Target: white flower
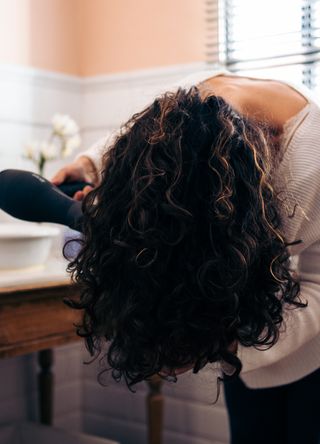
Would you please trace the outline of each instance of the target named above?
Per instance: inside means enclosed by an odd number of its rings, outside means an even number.
[[[43,158],[47,161],[56,159],[58,154],[56,146],[52,143],[46,142],[42,142],[40,146],[40,152]]]
[[[63,158],[67,157],[72,154],[73,151],[79,147],[81,143],[81,139],[79,135],[77,134],[72,137],[68,138],[65,142],[64,147],[61,154]]]
[[[51,134],[49,140],[40,142],[38,141],[33,141],[27,144],[26,145],[24,151],[24,157],[30,160],[37,165],[40,174],[43,174],[44,168],[47,162],[61,157],[68,157],[74,150],[80,146],[81,140],[79,134],[79,128],[75,121],[68,115],[58,113],[53,116],[52,121],[53,129]],[[58,142],[56,145],[53,141]]]
[[[37,141],[32,141],[28,143],[27,143],[24,148],[24,152],[23,153],[26,158],[32,160],[36,160],[38,156],[39,144],[39,142]]]
[[[66,137],[73,136],[79,132],[79,128],[77,124],[69,115],[56,113],[53,117],[52,120],[53,129],[54,133],[62,137]]]

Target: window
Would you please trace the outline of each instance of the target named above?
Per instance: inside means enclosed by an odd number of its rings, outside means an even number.
[[[302,82],[320,93],[320,0],[219,0],[219,61],[231,71],[240,71],[248,75],[275,78],[292,81],[298,83]],[[210,41],[209,44],[209,63],[214,62],[213,58],[214,52],[210,52]],[[206,2],[216,4],[216,0]]]

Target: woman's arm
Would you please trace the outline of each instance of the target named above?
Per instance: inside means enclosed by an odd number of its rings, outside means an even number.
[[[288,213],[292,213],[296,204],[294,217],[284,216],[284,231],[288,242],[301,239],[302,243],[294,245],[288,248],[290,254],[298,259],[297,273],[300,279],[300,297],[303,302],[308,302],[308,306],[304,308],[295,308],[291,305],[285,306],[283,315],[285,323],[280,329],[280,335],[277,343],[267,350],[257,350],[253,347],[245,347],[240,344],[238,346],[238,356],[243,364],[242,373],[253,371],[263,367],[268,367],[292,355],[311,341],[318,337],[320,343],[320,177],[319,172],[320,164],[318,152],[315,148],[301,140],[301,147],[292,152],[290,160],[290,169],[292,173],[287,183],[287,194],[289,198],[290,209]],[[280,175],[285,173],[280,170]]]
[[[310,270],[310,263],[316,259],[319,264],[320,252],[320,241],[305,251],[300,255],[299,269],[300,267],[300,295],[302,302],[308,301],[308,306],[304,308],[296,308],[285,306],[283,315],[285,324],[281,326],[279,339],[277,343],[267,350],[258,350],[252,347],[245,347],[239,344],[237,354],[243,365],[242,373],[253,371],[263,367],[268,367],[288,357],[296,352],[311,340],[320,335],[320,266],[317,272]]]
[[[86,150],[81,152],[75,157],[75,161],[80,159],[85,158],[89,159],[91,163],[94,167],[99,177],[102,171],[102,159],[103,155],[111,146],[115,138],[117,133],[114,131],[107,134],[107,135],[99,139]]]
[[[94,186],[96,186],[100,183],[102,168],[102,159],[103,155],[110,147],[116,134],[115,132],[109,132],[105,137],[101,138],[88,149],[79,153],[75,158],[73,162],[66,165],[57,172],[51,180],[52,183],[58,186],[64,182],[81,181],[88,182]],[[76,192],[73,198],[77,200],[82,200],[86,194],[92,190],[92,186],[86,186],[84,189]]]

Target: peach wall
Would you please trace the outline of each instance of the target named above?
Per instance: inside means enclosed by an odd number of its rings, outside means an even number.
[[[204,0],[0,0],[0,62],[21,64],[64,73],[86,76],[199,61],[204,60]]]
[[[83,0],[84,31],[81,35],[82,58],[81,73],[86,76],[113,72],[200,61],[204,60],[205,27],[204,14],[204,0]]]
[[[30,13],[31,17],[30,42],[31,49],[30,58],[30,63],[35,66],[40,66],[50,70],[63,72],[73,74],[78,74],[80,69],[81,56],[79,44],[78,25],[78,19],[81,7],[81,0],[29,0],[31,3]]]
[[[83,0],[0,0],[0,62],[21,64],[71,74],[80,74],[80,51],[78,37],[78,23],[79,9]]]
[[[30,9],[29,0],[0,0],[0,61],[2,62],[28,64],[30,53],[30,46],[28,40],[24,37],[29,35],[30,30],[29,9]]]

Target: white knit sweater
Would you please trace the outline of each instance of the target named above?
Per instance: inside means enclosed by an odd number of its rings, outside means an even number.
[[[285,308],[283,324],[278,342],[268,350],[258,350],[253,347],[238,346],[238,355],[244,365],[240,376],[247,386],[253,388],[261,388],[272,387],[296,381],[320,367],[320,100],[306,87],[285,82],[308,99],[308,104],[295,116],[285,124],[281,149],[284,154],[278,169],[274,174],[274,186],[285,187],[287,198],[287,211],[282,215],[287,241],[302,239],[302,243],[288,248],[300,278],[301,291],[300,296],[303,301],[308,300],[308,308]],[[87,156],[93,161],[99,171],[101,170],[101,155],[112,142],[115,133],[111,133],[80,154]],[[224,73],[229,73],[225,70],[204,71],[193,74],[173,85],[172,89],[181,86],[186,88],[208,78]],[[293,219],[288,217],[297,203],[297,207]]]

